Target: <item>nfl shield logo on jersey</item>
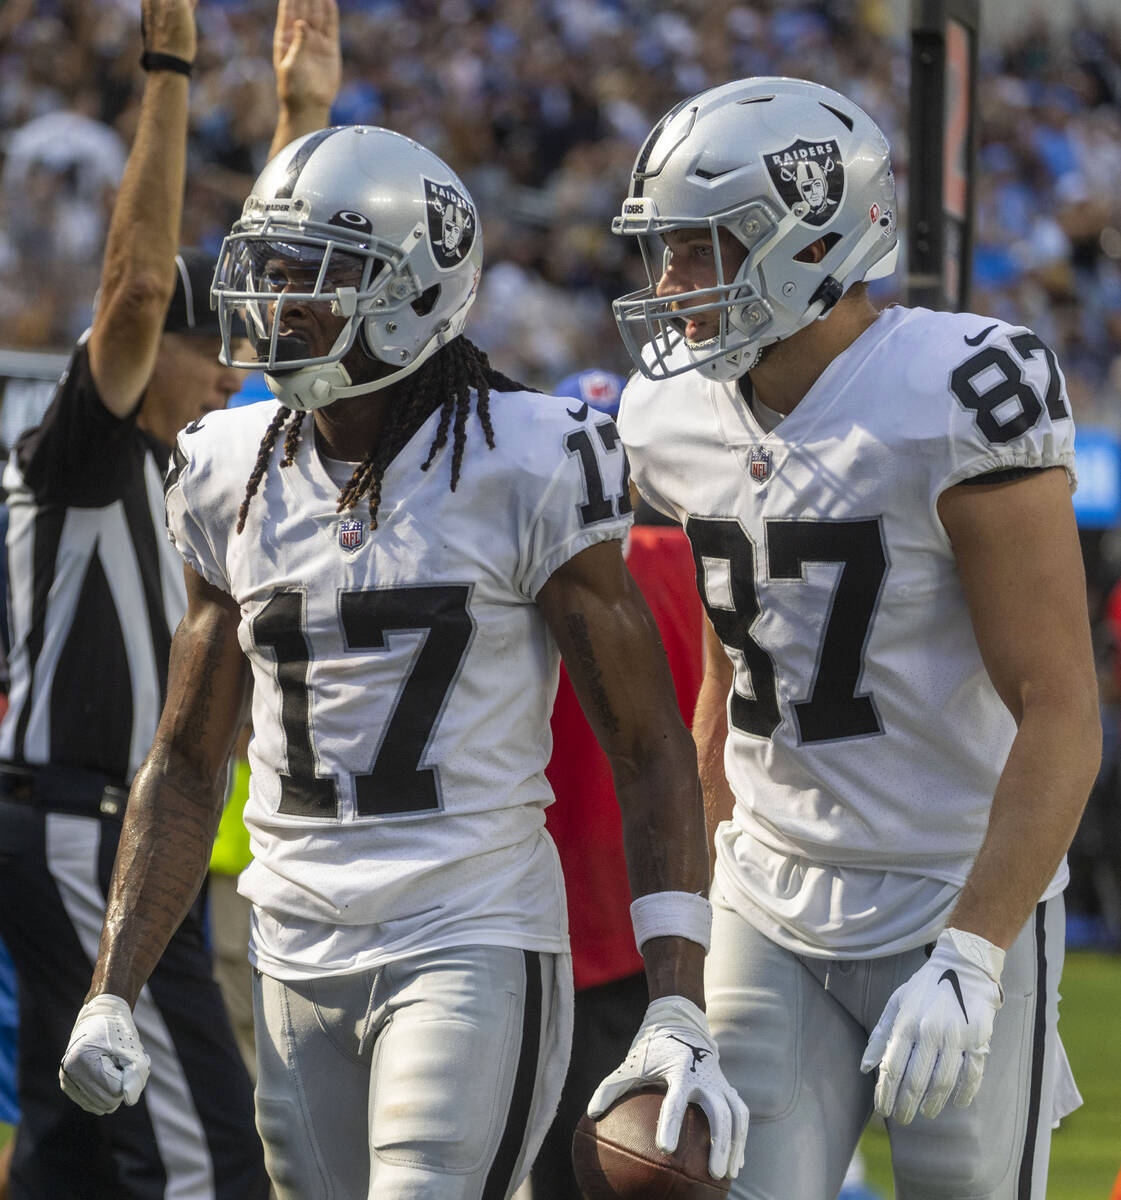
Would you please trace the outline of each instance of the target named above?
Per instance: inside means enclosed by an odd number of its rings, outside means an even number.
[[[751,447],[749,461],[749,472],[752,479],[758,483],[766,482],[771,472],[772,452],[764,447]]]
[[[342,548],[349,551],[357,550],[362,544],[364,539],[364,524],[361,520],[345,519],[339,522],[338,537],[339,543]]]

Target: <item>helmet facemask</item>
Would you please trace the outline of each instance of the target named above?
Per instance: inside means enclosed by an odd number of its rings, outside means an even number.
[[[618,299],[612,307],[625,345],[644,374],[653,379],[664,379],[695,369],[716,380],[733,380],[754,366],[763,348],[776,339],[767,335],[774,321],[774,309],[757,285],[768,251],[798,220],[791,216],[783,218],[763,200],[754,200],[735,210],[695,221],[658,217],[650,200],[639,217],[635,200],[627,200],[624,215],[613,222],[613,233],[637,235],[648,280],[647,287]],[[656,293],[671,253],[664,240],[667,233],[692,229],[705,231],[713,253],[715,285],[660,297]],[[716,317],[717,332],[701,340],[689,340],[684,332],[690,319]],[[739,266],[727,263],[718,235],[723,227],[747,252]]]
[[[395,313],[403,325],[416,316],[415,308],[423,308],[421,284],[399,247],[367,233],[360,241],[340,240],[333,229],[316,233],[311,226],[293,227],[267,218],[262,222],[240,221],[223,243],[214,285],[223,343],[220,360],[227,365],[264,370],[269,387],[277,394],[289,376],[301,375],[303,387],[293,406],[313,408],[306,385],[315,379],[330,379],[332,400],[353,382],[342,361],[360,337],[365,352],[374,360],[384,361],[363,335],[369,317],[392,326]],[[285,310],[325,305],[342,323],[332,344],[315,351],[299,333],[283,333]],[[239,338],[246,339],[254,352],[251,357],[238,357],[234,344]],[[385,384],[377,379],[360,384],[361,390],[372,390]],[[407,372],[385,372],[394,379]],[[315,395],[325,395],[323,387],[314,390]]]

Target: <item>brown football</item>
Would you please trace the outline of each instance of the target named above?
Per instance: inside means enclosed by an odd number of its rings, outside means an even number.
[[[646,1088],[626,1094],[596,1121],[583,1114],[574,1133],[572,1153],[575,1176],[586,1200],[719,1200],[729,1193],[730,1179],[714,1180],[708,1173],[710,1139],[707,1119],[702,1110],[692,1103],[687,1108],[677,1149],[673,1155],[664,1154],[654,1143],[663,1090]]]

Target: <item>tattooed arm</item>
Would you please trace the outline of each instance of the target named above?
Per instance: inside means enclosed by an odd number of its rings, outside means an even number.
[[[622,816],[628,876],[634,897],[658,891],[705,892],[710,878],[695,747],[679,713],[672,679],[655,621],[623,561],[619,542],[609,540],[585,549],[556,570],[536,599],[555,637],[582,708],[610,762]],[[675,936],[646,941],[644,956],[651,998],[681,994],[703,1008],[703,949],[699,944]]]
[[[227,762],[238,733],[250,668],[237,640],[240,611],[234,600],[185,566],[189,608],[172,642],[167,697],[153,745],[133,782],[115,864],[97,962],[88,998],[107,992],[124,998],[131,1007],[202,885],[222,808]]]

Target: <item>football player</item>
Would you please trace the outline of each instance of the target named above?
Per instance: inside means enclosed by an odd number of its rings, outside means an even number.
[[[130,796],[92,991],[64,1063],[63,1087],[79,1101],[106,1106],[137,1095],[147,1071],[129,1008],[204,875],[243,697],[252,678],[251,786],[245,814],[254,856],[239,885],[253,904],[258,1123],[278,1195],[453,1200],[509,1196],[527,1171],[555,1110],[570,1047],[572,987],[562,875],[544,820],[550,713],[561,655],[612,766],[623,815],[636,930],[652,999],[626,1064],[603,1088],[608,1100],[643,1082],[667,1087],[657,1136],[672,1148],[691,1099],[709,1114],[714,1177],[737,1171],[746,1129],[743,1105],[724,1081],[703,1012],[702,975],[710,923],[703,809],[694,753],[652,619],[623,564],[620,544],[630,520],[626,459],[611,418],[573,400],[529,396],[461,334],[483,263],[477,212],[466,188],[445,163],[412,140],[373,126],[327,128],[292,143],[265,168],[221,252],[214,288],[227,362],[263,369],[276,401],[208,415],[181,433],[165,485],[169,534],[184,557],[189,610],[173,641],[167,700],[154,743]],[[255,349],[236,358],[241,336]]]
[[[640,238],[650,285],[615,302],[618,325],[640,372],[624,391],[619,424],[642,495],[685,526],[709,623],[706,672],[695,721],[710,834],[716,841],[713,942],[706,969],[710,1021],[727,1073],[752,1112],[745,1165],[731,1195],[759,1200],[830,1200],[874,1108],[886,1119],[899,1197],[1044,1197],[1050,1132],[1070,1083],[1055,1024],[1064,939],[1065,854],[1095,774],[1100,735],[1082,567],[1070,496],[1075,481],[1071,410],[1056,357],[1031,330],[976,315],[873,305],[866,282],[891,272],[897,251],[897,205],[887,143],[869,117],[846,97],[804,80],[757,77],[708,90],[667,112],[640,150],[615,232]]]

